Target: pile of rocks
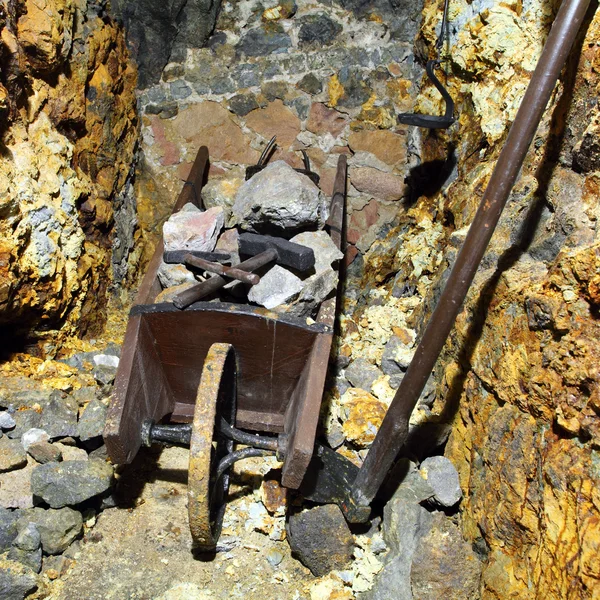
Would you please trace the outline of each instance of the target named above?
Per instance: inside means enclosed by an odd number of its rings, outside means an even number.
[[[240,231],[282,237],[313,251],[315,258],[314,269],[304,272],[272,263],[260,269],[261,281],[252,287],[234,280],[211,298],[218,301],[249,302],[277,311],[300,317],[312,317],[320,303],[335,291],[338,281],[338,274],[334,268],[343,255],[323,229],[328,213],[328,201],[310,178],[296,171],[284,161],[275,161],[245,182],[238,178],[210,180],[201,193],[205,211],[190,203],[169,218],[163,228],[165,252],[217,252],[229,255],[229,264],[235,266],[241,262],[238,242]],[[156,297],[156,302],[171,301],[176,294],[211,276],[209,272],[192,271],[182,264],[169,264],[163,261],[157,274],[164,290]]]
[[[100,510],[116,505],[113,495],[114,479],[113,467],[109,464],[102,438],[111,386],[118,366],[120,349],[112,343],[103,353],[81,352],[64,361],[84,381],[96,383],[72,389],[70,393],[49,389],[30,380],[16,378],[0,392],[0,595],[4,598],[22,598],[46,580],[53,580],[65,573],[73,561],[67,550],[72,543],[83,535],[86,540]]]

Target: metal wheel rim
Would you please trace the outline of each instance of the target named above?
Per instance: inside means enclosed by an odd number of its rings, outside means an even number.
[[[188,476],[188,517],[194,548],[199,551],[209,551],[214,550],[220,533],[225,505],[224,503],[229,485],[229,474],[225,473],[219,480],[215,481],[216,468],[221,458],[233,450],[233,441],[221,438],[213,445],[214,431],[218,416],[223,416],[233,424],[235,415],[236,381],[236,367],[235,354],[232,344],[216,343],[210,347],[205,360],[196,399],[190,445]]]

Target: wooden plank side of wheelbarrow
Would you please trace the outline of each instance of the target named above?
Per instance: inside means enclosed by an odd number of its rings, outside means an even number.
[[[154,349],[150,331],[140,315],[129,317],[110,407],[108,412],[104,435],[108,453],[112,461],[118,464],[128,463],[133,459],[141,444],[140,429],[142,421],[148,418],[159,419],[173,409],[174,399]],[[206,181],[209,165],[208,149],[203,146],[199,150],[187,180],[173,208],[173,212],[179,211],[186,203],[191,202],[200,207],[200,190]],[[161,236],[139,288],[134,305],[151,304],[161,288],[157,276],[164,248]]]
[[[282,472],[282,485],[296,490],[300,485],[313,454],[314,444],[333,337],[337,298],[330,298],[321,305],[317,319],[317,323],[327,326],[331,332],[318,334],[309,359],[288,406],[285,417],[285,430],[287,441],[286,454]],[[338,248],[342,249],[345,207],[346,176],[347,158],[343,155],[339,158],[330,209],[330,216],[328,223],[331,238]]]

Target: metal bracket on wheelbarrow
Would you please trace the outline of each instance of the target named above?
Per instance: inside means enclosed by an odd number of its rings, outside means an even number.
[[[274,152],[277,146],[276,141],[276,136],[273,136],[264,149],[256,165],[247,167],[245,179],[247,180],[265,168],[270,158]],[[304,167],[303,169],[297,168],[293,169],[297,172],[307,176],[312,180],[315,185],[319,185],[320,178],[319,175],[311,170],[309,158],[305,150],[301,150]]]

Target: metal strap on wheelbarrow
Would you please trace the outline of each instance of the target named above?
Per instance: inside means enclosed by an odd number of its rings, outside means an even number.
[[[441,58],[441,52],[445,43],[448,39],[448,8],[449,0],[445,0],[444,4],[442,21],[440,32],[435,45],[436,53],[436,58],[432,60],[428,60],[426,64],[426,73],[428,78],[435,86],[440,93],[445,103],[445,112],[443,116],[430,115],[413,113],[402,113],[397,116],[398,123],[432,129],[445,129],[451,126],[455,122],[454,113],[454,101],[435,74],[435,70],[444,62]]]
[[[273,136],[264,149],[256,165],[249,166],[246,169],[245,179],[247,180],[265,168],[269,161],[277,146],[276,141],[276,136]],[[294,170],[299,173],[307,176],[312,180],[315,185],[319,185],[320,178],[319,175],[311,170],[310,161],[308,155],[305,150],[301,150],[303,160],[304,168],[295,168]]]

